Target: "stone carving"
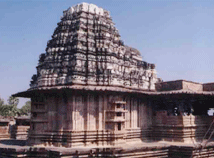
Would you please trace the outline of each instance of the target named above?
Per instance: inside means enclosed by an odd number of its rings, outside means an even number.
[[[150,64],[142,60],[140,53],[137,49],[124,45],[124,43],[120,38],[119,32],[114,25],[108,11],[91,4],[81,3],[64,11],[61,20],[53,33],[52,38],[47,44],[46,53],[40,55],[39,63],[37,69],[37,74],[33,76],[33,80],[31,83],[31,89],[42,87],[74,84],[112,86],[118,86],[126,88],[148,90],[155,90],[155,84],[157,80],[155,68],[155,64]]]

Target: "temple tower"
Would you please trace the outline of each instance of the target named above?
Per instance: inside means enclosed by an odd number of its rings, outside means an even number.
[[[92,4],[81,3],[64,11],[61,19],[52,36],[52,39],[48,41],[47,45],[46,52],[41,54],[37,68],[37,74],[32,76],[31,89],[67,85],[93,85],[121,87],[134,89],[151,90],[155,90],[155,83],[157,79],[155,69],[155,65],[143,61],[139,51],[137,49],[124,45],[124,42],[120,39],[120,35],[113,22],[109,12]]]

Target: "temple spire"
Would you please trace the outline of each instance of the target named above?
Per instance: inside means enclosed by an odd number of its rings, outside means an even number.
[[[143,61],[139,51],[131,47],[124,45],[124,42],[120,38],[119,32],[116,28],[108,11],[93,4],[81,3],[77,5],[69,8],[63,12],[63,16],[57,26],[52,36],[52,39],[47,43],[46,53],[40,55],[39,64],[37,67],[37,74],[33,76],[31,83],[31,89],[50,87],[54,87],[62,85],[84,85],[120,87],[135,89],[154,90],[154,84],[156,81],[156,75],[154,69],[154,65]]]

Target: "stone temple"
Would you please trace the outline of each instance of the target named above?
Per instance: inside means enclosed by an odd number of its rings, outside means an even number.
[[[155,65],[142,60],[141,54],[138,50],[124,44],[120,37],[119,31],[115,27],[109,12],[92,4],[81,3],[64,11],[60,21],[55,29],[51,39],[47,44],[46,52],[40,55],[39,62],[37,67],[37,74],[33,75],[30,88],[26,91],[15,94],[14,96],[31,98],[32,104],[31,124],[28,141],[30,145],[61,146],[67,147],[97,145],[109,145],[113,146],[135,141],[160,141],[158,140],[185,142],[196,142],[202,139],[212,121],[212,117],[207,115],[207,110],[213,107],[214,84],[210,83],[202,84],[184,80],[180,80],[164,82],[157,78]]]

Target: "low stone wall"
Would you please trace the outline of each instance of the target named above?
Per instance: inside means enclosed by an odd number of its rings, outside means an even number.
[[[23,148],[0,148],[0,157],[3,158],[14,158],[18,157],[27,158],[31,157],[38,158],[42,157],[45,158],[85,158],[99,157],[130,158],[165,158],[197,158],[214,157],[214,145],[210,145],[204,148],[200,147],[184,146],[178,146],[174,145],[172,146],[147,146],[143,147],[121,148],[86,148],[72,149],[61,151],[59,151],[63,149],[56,149],[58,150],[43,148],[31,148],[27,147]]]
[[[30,126],[15,125],[12,127],[11,134],[11,138],[16,139],[20,139],[27,140],[28,138],[28,132],[30,128]]]
[[[138,157],[145,158],[149,158],[147,157],[156,158],[167,158],[169,150],[168,147],[145,147],[141,148],[132,148],[128,149],[112,148],[102,148],[84,149],[84,150],[80,148],[79,150],[70,149],[70,151],[59,151],[49,150],[45,148],[28,148],[28,149],[0,148],[0,157],[5,158],[14,158],[19,157],[26,158],[30,157],[39,158],[41,157],[46,158],[64,158],[68,157],[73,158],[82,158],[103,157],[110,157],[114,158],[119,157],[128,158],[132,157],[133,158],[140,158]]]
[[[154,117],[153,122],[153,123],[149,137],[156,141],[160,140],[184,142],[191,143],[194,141],[201,141],[209,128],[210,124],[212,123],[213,117],[207,116],[192,116],[194,115],[186,116],[167,116],[167,115],[163,113]],[[207,136],[208,137],[214,128],[213,125]]]
[[[204,83],[203,86],[203,91],[214,91],[214,83]]]
[[[156,90],[159,91],[164,91],[179,90],[183,89],[184,90],[200,91],[203,91],[203,85],[200,83],[190,81],[182,80],[177,80],[173,81],[168,81],[164,82],[156,83]],[[205,83],[204,87],[207,87],[208,87]]]
[[[6,139],[10,138],[9,130],[9,126],[0,126],[0,139]]]
[[[199,146],[197,147],[181,146],[177,146],[173,145],[175,146],[170,146],[169,149],[168,157],[171,158],[171,157],[176,158],[210,158],[214,157],[214,145],[210,145],[206,147]]]

